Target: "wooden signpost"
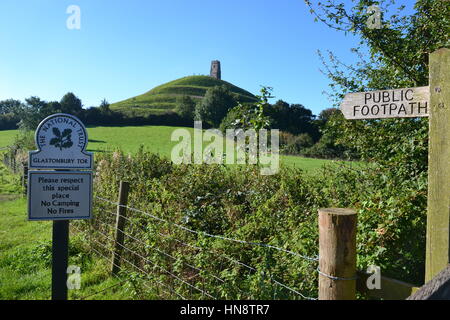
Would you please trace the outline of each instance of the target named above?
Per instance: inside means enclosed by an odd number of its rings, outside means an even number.
[[[426,271],[425,282],[429,281],[450,263],[450,234],[449,230],[450,222],[450,49],[442,48],[430,54],[429,59],[429,87],[422,87],[354,93],[350,93],[346,95],[341,105],[341,111],[346,119],[370,119],[420,117],[429,117],[428,190],[426,262]]]
[[[92,213],[91,209],[92,199],[92,180],[93,154],[85,151],[88,140],[86,129],[79,119],[71,115],[65,114],[55,114],[48,117],[41,122],[36,130],[35,139],[38,150],[29,152],[28,191],[28,220],[53,220],[52,253],[52,300],[67,300],[67,292],[68,243],[69,239],[69,219],[90,219]]]

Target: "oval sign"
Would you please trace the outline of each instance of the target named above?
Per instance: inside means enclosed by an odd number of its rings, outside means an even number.
[[[76,117],[68,114],[58,113],[45,118],[38,126],[35,135],[35,139],[38,150],[29,152],[29,169],[93,169],[93,157],[92,153],[84,151],[88,142],[88,138],[86,129],[82,122]]]

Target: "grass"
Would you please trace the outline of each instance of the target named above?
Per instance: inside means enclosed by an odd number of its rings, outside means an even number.
[[[161,126],[127,126],[123,127],[94,127],[88,128],[89,141],[88,146],[88,150],[94,152],[109,152],[114,151],[117,147],[128,153],[135,153],[142,144],[147,150],[165,157],[170,158],[172,149],[178,142],[172,142],[171,139],[172,132],[181,127]],[[281,155],[281,165],[293,166],[304,170],[308,172],[312,172],[326,164],[332,162],[331,160],[318,159]],[[8,131],[0,131],[0,143],[2,140],[5,146],[12,143],[18,130],[10,130]],[[193,138],[193,128],[180,128],[188,130]],[[204,142],[204,148],[209,142]]]
[[[165,157],[170,158],[172,149],[178,142],[171,142],[171,136],[172,132],[180,127],[158,126],[128,126],[126,127],[98,127],[88,128],[89,139],[88,150],[93,151],[112,151],[116,148],[120,148],[126,152],[133,153],[137,151],[141,145],[151,152],[157,153]],[[295,156],[289,156],[281,155],[281,165],[292,166],[311,172],[333,161],[329,160],[307,158]],[[193,128],[181,128],[189,131],[193,141]],[[207,146],[209,142],[204,142],[203,147]]]
[[[9,145],[14,141],[14,137],[18,134],[18,130],[3,130],[1,131],[0,132],[0,149],[1,149]]]
[[[1,210],[0,227],[0,300],[20,299],[18,300],[51,299],[51,222],[31,221],[26,220],[26,199],[20,198],[15,200],[0,201]],[[108,273],[108,264],[105,259],[96,256],[87,250],[86,245],[79,235],[71,233],[69,264],[81,267],[81,290],[69,290],[69,299],[80,299],[85,297],[89,299],[129,299],[130,293],[120,285],[108,288],[120,282],[115,278],[111,277]]]
[[[21,188],[17,186],[11,187],[18,178],[10,174],[4,166],[0,163],[0,296],[0,300],[20,300],[51,299],[51,232],[52,224],[48,221],[27,221],[26,199],[14,192]],[[126,283],[117,285],[120,281],[109,275],[109,264],[105,259],[93,254],[88,242],[84,241],[81,234],[72,233],[70,238],[69,257],[69,265],[75,265],[81,267],[81,290],[69,290],[69,299],[129,299],[133,292]]]
[[[232,92],[238,94],[239,98],[242,102],[248,102],[255,101],[255,96],[249,92],[230,83],[225,81],[216,79],[208,76],[187,76],[158,86],[143,94],[121,101],[111,104],[112,109],[126,114],[131,113],[138,113],[139,115],[158,114],[170,111],[174,111],[177,97],[185,95],[189,95],[195,99],[198,99],[204,96],[208,88],[216,86],[224,85]]]

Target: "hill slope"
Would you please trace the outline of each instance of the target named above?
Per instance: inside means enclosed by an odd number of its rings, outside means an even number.
[[[205,94],[208,88],[216,86],[225,85],[232,92],[238,95],[241,102],[248,102],[255,101],[255,96],[249,92],[230,83],[225,81],[216,79],[209,76],[188,76],[164,84],[156,87],[145,93],[122,101],[111,104],[111,110],[120,111],[127,114],[141,115],[152,114],[157,114],[173,112],[176,105],[176,100],[178,96],[188,95],[195,99],[201,99]]]

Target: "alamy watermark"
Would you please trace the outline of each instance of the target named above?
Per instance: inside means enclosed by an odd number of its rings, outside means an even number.
[[[223,133],[217,129],[209,129],[202,132],[202,121],[195,121],[193,138],[189,129],[177,129],[172,132],[171,141],[179,142],[172,148],[171,159],[175,164],[200,164],[204,163],[209,164],[261,164],[260,174],[265,175],[271,175],[276,174],[279,170],[279,129],[273,129],[269,130],[263,129],[257,131],[253,129],[244,130],[240,129],[227,129],[224,137]],[[203,142],[208,142],[210,143],[203,148]]]
[[[67,19],[66,21],[66,25],[67,29],[72,30],[80,30],[81,28],[81,10],[79,6],[75,5],[71,5],[67,7],[66,12],[66,13],[70,15]]]
[[[69,290],[75,290],[73,289],[79,290],[81,287],[81,268],[77,266],[72,265],[68,266],[66,273],[68,274],[68,275],[66,283]]]
[[[367,278],[366,283],[367,288],[370,290],[378,289],[377,290],[381,289],[381,270],[379,266],[372,265],[367,268],[366,272],[371,275]]]
[[[366,22],[367,27],[370,29],[381,29],[382,27],[381,14],[380,8],[376,5],[372,5],[367,8],[367,12],[370,16]]]

